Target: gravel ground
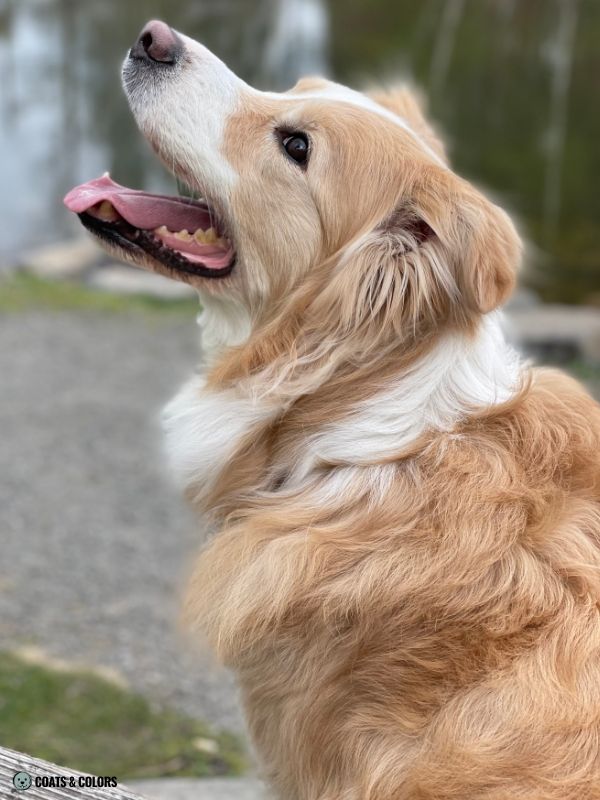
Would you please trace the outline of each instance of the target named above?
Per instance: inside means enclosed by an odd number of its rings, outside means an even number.
[[[134,688],[160,703],[170,704],[221,727],[240,732],[242,725],[232,681],[201,648],[195,648],[178,629],[179,596],[192,557],[201,542],[201,532],[162,472],[158,411],[193,367],[197,356],[197,329],[193,319],[163,313],[117,314],[31,312],[5,315],[0,319],[0,434],[0,534],[3,552],[0,564],[0,649],[35,645],[56,658],[117,669]]]
[[[170,779],[129,782],[126,787],[150,800],[260,800],[265,797],[264,790],[259,782],[251,779]]]
[[[53,657],[117,670],[133,687],[161,703],[170,704],[221,727],[240,732],[243,728],[231,677],[213,663],[209,654],[193,646],[178,629],[179,596],[190,562],[202,539],[200,530],[161,470],[160,433],[157,419],[160,408],[192,370],[197,356],[197,329],[191,317],[160,313],[121,314],[28,312],[0,317],[0,434],[0,539],[3,549],[0,565],[0,649],[36,645]]]

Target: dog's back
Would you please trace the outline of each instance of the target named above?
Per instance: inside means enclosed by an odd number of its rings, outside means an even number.
[[[203,299],[207,376],[193,378],[164,414],[171,460],[194,507],[211,518],[218,532],[202,554],[190,589],[189,612],[239,677],[251,732],[266,775],[282,800],[570,800],[600,797],[600,409],[575,382],[555,372],[531,371],[505,342],[497,312],[514,285],[522,246],[508,215],[451,170],[442,146],[410,93],[402,89],[366,95],[321,79],[305,80],[283,95],[253,90],[201,45],[153,20],[143,31],[124,65],[124,84],[137,121],[164,162],[206,199],[201,202],[133,192],[105,177],[77,188],[66,197],[68,206],[119,256],[198,287]]]
[[[328,489],[298,491],[271,504],[240,507],[236,522],[218,535],[201,557],[190,601],[207,625],[220,655],[240,676],[251,732],[269,776],[284,798],[387,800],[394,798],[553,798],[600,797],[599,750],[600,706],[600,410],[575,382],[555,372],[538,370],[518,397],[491,412],[473,417],[452,433],[432,438],[407,460],[363,476],[365,489],[350,506],[340,490],[340,476],[332,474]]]

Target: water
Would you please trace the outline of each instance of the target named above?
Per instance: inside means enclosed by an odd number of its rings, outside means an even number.
[[[210,3],[107,0],[83,3],[79,0],[0,0],[0,75],[4,76],[0,90],[0,172],[4,189],[0,197],[0,263],[12,261],[22,250],[71,235],[77,224],[62,207],[62,197],[71,186],[109,170],[118,181],[148,190],[176,192],[175,182],[157,162],[137,132],[120,87],[119,69],[126,51],[147,18],[159,17],[203,42],[220,55],[249,82],[288,89],[302,73],[327,71],[328,14],[322,0],[224,0]]]
[[[292,85],[300,76],[315,74],[327,76],[329,72],[327,53],[329,31],[327,11],[322,0],[276,0],[273,4],[272,25],[268,35],[264,52],[263,66],[264,72],[279,89],[285,89]]]
[[[594,177],[600,173],[600,106],[597,102],[597,76],[600,72],[600,2],[593,0],[405,0],[0,0],[0,266],[34,245],[70,236],[78,225],[62,207],[62,197],[71,186],[109,170],[117,181],[149,190],[176,192],[174,180],[161,168],[135,127],[120,86],[120,63],[146,19],[161,18],[203,42],[249,82],[266,89],[287,89],[301,74],[327,74],[354,86],[407,74],[430,92],[431,111],[449,140],[453,165],[468,177],[487,187],[525,223],[528,235],[544,249],[544,266],[537,276],[549,296],[577,298],[600,290],[600,197]]]

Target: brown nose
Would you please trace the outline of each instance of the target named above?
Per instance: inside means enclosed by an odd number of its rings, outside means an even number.
[[[164,22],[157,20],[149,21],[141,32],[136,42],[130,51],[130,57],[168,64],[174,64],[182,48],[181,41],[175,32]]]

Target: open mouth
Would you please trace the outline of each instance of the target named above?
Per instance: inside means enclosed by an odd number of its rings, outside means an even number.
[[[106,175],[76,187],[65,196],[64,202],[68,209],[78,215],[83,225],[98,237],[119,248],[136,260],[149,256],[168,270],[182,273],[186,275],[210,278],[222,278],[230,274],[235,263],[235,251],[214,211],[204,202],[182,197],[152,194],[120,186]]]

